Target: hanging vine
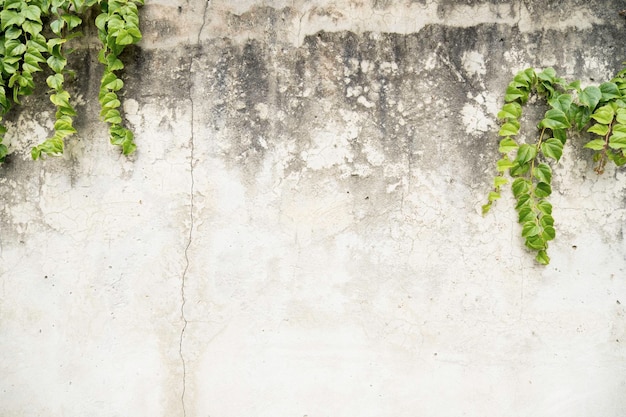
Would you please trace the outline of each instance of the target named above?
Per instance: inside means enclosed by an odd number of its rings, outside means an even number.
[[[482,208],[483,214],[487,213],[495,201],[501,197],[501,187],[510,183],[513,195],[516,200],[515,208],[525,246],[536,253],[536,260],[543,265],[551,262],[547,252],[550,241],[556,238],[555,221],[552,215],[552,205],[549,200],[552,190],[552,167],[561,157],[567,141],[568,130],[586,131],[595,135],[584,147],[594,151],[595,171],[602,174],[608,161],[620,166],[626,164],[626,68],[619,72],[613,79],[598,86],[591,86],[581,89],[579,80],[568,84],[562,79],[557,77],[554,69],[549,68],[539,72],[531,68],[518,72],[507,87],[503,107],[497,116],[501,121],[499,151],[502,155],[495,166],[499,174],[494,178],[493,189],[489,194],[487,203]],[[519,143],[520,120],[523,107],[533,95],[546,102],[549,108],[538,125],[537,140],[533,143]]]
[[[69,93],[64,87],[65,78],[73,72],[67,68],[67,55],[72,52],[67,46],[67,42],[81,35],[80,29],[86,16],[95,16],[95,22],[102,45],[98,58],[105,68],[100,85],[99,98],[102,120],[109,124],[110,142],[121,147],[123,154],[131,154],[136,148],[132,132],[123,126],[118,93],[123,87],[123,82],[115,73],[125,67],[119,57],[126,46],[137,43],[142,37],[139,27],[138,6],[143,4],[143,0],[0,0],[0,121],[15,104],[20,104],[21,97],[32,94],[36,88],[34,74],[41,71],[51,71],[45,82],[51,90],[50,100],[56,108],[53,135],[32,149],[31,154],[34,160],[46,155],[58,155],[63,153],[65,138],[77,132],[72,123],[76,113]],[[7,129],[0,123],[0,161],[4,160],[10,149],[1,141]]]

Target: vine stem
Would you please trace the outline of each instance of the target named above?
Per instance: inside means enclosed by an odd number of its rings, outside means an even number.
[[[609,146],[609,139],[612,133],[612,130],[615,123],[615,119],[614,117],[609,126],[609,128],[604,138],[605,142],[601,155],[600,159],[597,166],[594,170],[598,175],[604,174],[604,169],[606,165],[607,159],[607,153]]]
[[[541,145],[543,141],[546,128],[544,127],[541,132],[539,139],[536,145],[536,149],[537,155],[539,154],[541,147]],[[536,157],[536,155],[531,162],[530,173],[529,178],[532,182],[533,178],[533,174]]]
[[[547,128],[543,127],[538,141],[536,145],[536,153],[537,151],[536,157],[532,159],[530,168],[529,173],[529,179],[531,183],[531,187],[533,183],[534,177],[534,171],[536,158],[540,151],[542,142],[543,142],[546,129]],[[535,200],[536,196],[534,190],[531,188],[532,192],[532,199],[533,205],[532,209],[535,214],[535,224],[540,226],[539,218],[538,216],[539,214],[537,210],[537,205]]]

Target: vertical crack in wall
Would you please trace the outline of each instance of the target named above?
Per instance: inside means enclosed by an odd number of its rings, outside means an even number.
[[[189,232],[186,245],[184,249],[185,266],[182,273],[180,290],[181,302],[180,312],[181,316],[182,326],[179,339],[179,354],[182,366],[182,383],[181,402],[183,417],[186,417],[186,412],[185,397],[187,386],[187,365],[183,351],[183,346],[186,328],[189,322],[186,317],[185,312],[186,297],[185,288],[187,274],[190,266],[189,251],[192,243],[194,227],[194,207],[195,181],[194,177],[195,153],[195,128],[194,124],[195,112],[193,93],[193,79],[190,79],[188,90],[188,99],[190,103],[190,138],[189,142],[190,156],[189,168],[190,170],[190,180],[189,221]],[[196,48],[200,46],[201,35],[206,23],[206,18],[208,7],[210,0],[206,0],[203,13],[203,20],[199,30],[196,42]],[[194,53],[190,55],[188,75],[192,78],[192,74],[194,59]]]
[[[184,251],[185,265],[182,273],[180,293],[181,297],[181,304],[180,311],[182,323],[182,327],[179,340],[179,354],[182,365],[182,386],[181,401],[183,417],[186,416],[185,402],[186,384],[186,364],[185,357],[183,353],[183,346],[184,336],[188,323],[185,313],[185,306],[186,302],[185,287],[186,279],[190,264],[188,252],[192,242],[194,225],[194,194],[195,190],[194,177],[194,104],[191,89],[191,84],[190,82],[189,93],[189,98],[191,107],[190,128],[190,186],[189,231],[186,245]],[[189,65],[190,70],[193,62],[192,58]]]

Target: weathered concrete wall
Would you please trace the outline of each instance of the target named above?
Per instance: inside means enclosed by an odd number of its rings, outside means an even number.
[[[145,40],[126,55],[124,108],[128,125],[136,131],[138,154],[127,160],[106,143],[106,127],[96,119],[98,70],[94,48],[77,52],[73,61],[79,75],[71,89],[78,102],[80,134],[69,141],[65,157],[32,163],[27,153],[15,152],[0,171],[0,416],[212,416],[335,416],[448,416],[623,417],[626,413],[626,344],[625,171],[611,170],[600,178],[592,172],[590,155],[577,144],[568,150],[556,170],[554,203],[558,229],[550,267],[538,266],[522,247],[510,199],[504,198],[487,218],[479,216],[496,161],[496,114],[510,75],[526,66],[555,67],[561,75],[590,83],[610,78],[626,56],[621,1],[386,1],[302,1],[149,0],[142,11]],[[31,98],[8,119],[12,148],[35,143],[47,135],[53,110],[44,96]]]

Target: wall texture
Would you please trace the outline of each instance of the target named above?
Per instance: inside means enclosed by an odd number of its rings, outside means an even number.
[[[554,66],[562,76],[589,84],[610,78],[626,57],[624,19],[617,14],[625,2],[616,0],[511,1],[497,0],[238,0],[149,0],[142,10],[144,41],[126,54],[124,111],[128,126],[135,130],[139,152],[127,159],[107,144],[106,127],[96,119],[99,70],[91,37],[73,57],[77,77],[70,89],[77,101],[79,134],[68,142],[65,157],[38,162],[29,161],[28,147],[47,137],[54,111],[44,95],[32,97],[7,119],[12,155],[0,171],[0,416],[379,417],[451,416],[622,417],[626,414],[626,243],[624,239],[626,171],[611,169],[600,178],[593,173],[591,157],[575,140],[555,170],[557,239],[551,246],[552,264],[541,268],[523,248],[510,199],[505,196],[485,219],[480,214],[497,160],[496,116],[508,80],[519,68]]]

